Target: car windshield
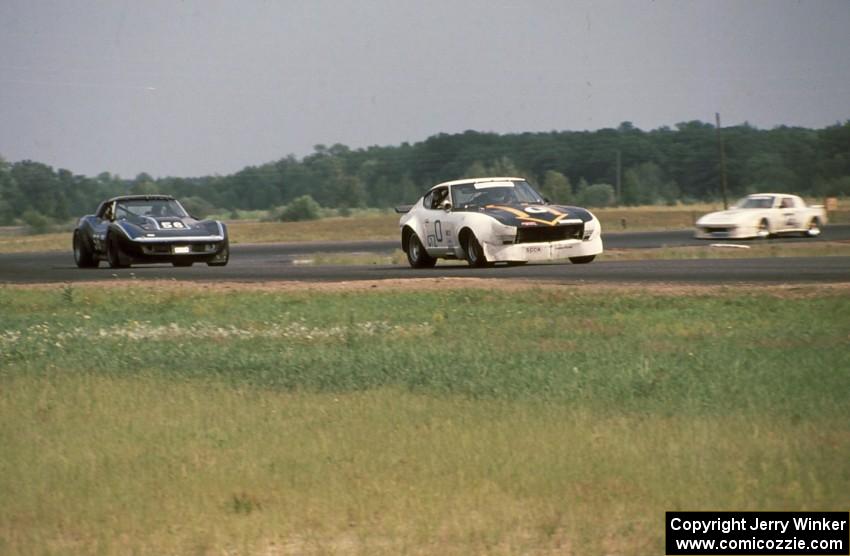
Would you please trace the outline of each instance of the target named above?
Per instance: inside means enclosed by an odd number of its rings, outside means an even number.
[[[456,185],[452,187],[452,205],[461,208],[472,206],[481,206],[495,204],[544,204],[543,198],[525,181],[515,181],[513,182],[498,182]]]
[[[760,209],[771,208],[773,204],[773,197],[747,197],[738,201],[734,206],[734,208],[745,209]]]
[[[137,200],[129,200],[119,201],[116,205],[116,215],[118,219],[127,219],[134,220],[145,216],[157,218],[162,217],[182,218],[187,216],[187,214],[180,204],[175,200],[161,199],[139,199]]]

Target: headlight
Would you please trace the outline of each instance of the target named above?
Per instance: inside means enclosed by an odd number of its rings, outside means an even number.
[[[599,227],[598,220],[594,217],[590,220],[584,223],[584,228],[583,239],[586,240],[592,237],[593,235]]]
[[[508,224],[503,223],[489,215],[488,216],[486,224],[480,228],[484,233],[489,232],[489,236],[494,240],[502,236],[515,236],[516,232],[516,227]]]

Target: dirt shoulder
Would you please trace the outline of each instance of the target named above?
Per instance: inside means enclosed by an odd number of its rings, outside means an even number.
[[[808,297],[824,295],[841,295],[850,293],[850,283],[769,285],[759,284],[712,285],[665,283],[631,283],[627,282],[598,284],[579,281],[572,283],[542,283],[538,281],[522,280],[441,277],[435,278],[370,280],[366,281],[318,282],[287,281],[283,282],[184,282],[173,280],[129,280],[74,282],[71,287],[105,289],[155,289],[163,291],[208,292],[252,292],[312,293],[425,291],[468,289],[495,290],[507,292],[528,290],[585,293],[663,295],[716,295],[750,293],[783,297]],[[69,284],[6,284],[2,288],[28,290],[55,290],[69,287]]]

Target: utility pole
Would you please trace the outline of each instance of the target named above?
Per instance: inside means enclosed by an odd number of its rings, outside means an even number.
[[[716,131],[718,143],[720,158],[721,186],[723,199],[724,209],[728,209],[727,192],[727,181],[726,170],[725,151],[721,131],[720,115],[716,112]]]
[[[618,148],[616,151],[616,199],[618,206],[621,202],[621,152]]]

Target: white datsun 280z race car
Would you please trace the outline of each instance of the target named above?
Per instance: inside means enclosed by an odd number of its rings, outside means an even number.
[[[823,206],[807,206],[801,198],[795,195],[767,193],[749,195],[736,203],[731,209],[707,214],[700,218],[696,223],[695,237],[702,239],[727,238],[733,239],[746,238],[765,238],[771,235],[797,232],[809,237],[817,237],[828,220]]]
[[[603,249],[600,223],[592,213],[582,208],[550,204],[522,178],[508,177],[492,177],[443,182],[433,187],[415,205],[395,208],[400,214],[401,244],[411,266],[415,268],[433,267],[438,258],[467,260],[470,266],[478,267],[497,262],[521,264],[531,261],[544,261],[567,259],[576,264],[590,263]]]

